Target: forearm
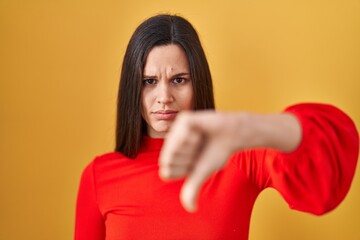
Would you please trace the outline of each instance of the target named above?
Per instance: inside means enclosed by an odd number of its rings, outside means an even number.
[[[355,126],[350,118],[344,113],[332,106],[320,104],[298,104],[286,109],[286,113],[272,114],[267,115],[242,112],[228,113],[208,111],[190,112],[179,114],[168,135],[160,156],[160,176],[165,179],[187,178],[180,194],[182,203],[187,210],[194,212],[197,195],[205,181],[212,173],[223,168],[232,153],[246,149],[257,148],[272,148],[287,154],[277,153],[273,156],[266,156],[266,171],[272,176],[269,184],[278,190],[284,197],[291,207],[299,210],[319,214],[329,211],[338,205],[347,193],[353,177],[359,150],[359,137]]]
[[[271,148],[288,153],[294,151],[300,144],[302,137],[302,131],[301,124],[295,116],[289,113],[271,114],[239,113],[235,113],[236,117],[229,121],[236,121],[236,132],[237,136],[235,136],[238,141],[233,141],[238,145],[234,148],[238,150],[252,148],[256,148],[260,147],[265,148]]]

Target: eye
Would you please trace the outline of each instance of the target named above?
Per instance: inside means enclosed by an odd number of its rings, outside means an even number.
[[[182,78],[178,77],[180,78],[175,78],[173,81],[174,84],[180,84],[185,83],[186,79],[184,78]]]
[[[151,85],[156,84],[157,80],[153,79],[144,79],[143,82],[144,85]]]

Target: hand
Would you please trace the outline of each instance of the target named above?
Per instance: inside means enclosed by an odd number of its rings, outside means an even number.
[[[279,150],[285,152],[290,152],[297,148],[301,141],[302,137],[302,129],[300,123],[294,115],[287,113],[264,115],[240,112],[241,113],[216,113],[212,111],[204,111],[202,112],[183,112],[179,114],[166,137],[164,145],[160,155],[159,166],[160,164],[159,175],[165,180],[176,179],[185,177],[186,178],[180,194],[180,200],[185,209],[191,212],[197,210],[196,201],[199,192],[204,183],[214,172],[223,168],[231,154],[236,151],[250,148],[261,147],[267,147]]]
[[[159,174],[164,180],[171,179],[176,179],[186,177],[186,179],[180,193],[180,199],[182,204],[186,210],[192,212],[197,209],[196,200],[199,192],[204,183],[214,172],[223,168],[229,157],[238,147],[237,147],[241,141],[238,138],[237,129],[239,129],[240,119],[230,114],[218,113],[211,111],[205,111],[203,112],[184,112],[179,114],[166,137],[164,145],[160,155],[160,167]]]

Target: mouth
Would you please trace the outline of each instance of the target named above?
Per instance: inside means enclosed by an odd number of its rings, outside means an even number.
[[[153,116],[158,120],[171,120],[175,119],[176,115],[177,115],[178,111],[170,110],[162,110],[158,111],[152,112]]]

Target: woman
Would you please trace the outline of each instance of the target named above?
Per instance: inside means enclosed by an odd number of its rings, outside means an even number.
[[[95,158],[83,172],[77,201],[75,239],[97,240],[106,239],[247,239],[252,208],[259,193],[267,187],[273,187],[279,191],[291,208],[319,215],[334,209],[344,198],[349,189],[354,173],[358,156],[359,136],[351,119],[341,111],[333,106],[321,104],[300,104],[292,106],[278,114],[262,115],[251,113],[215,113],[211,77],[207,61],[196,32],[189,22],[179,16],[159,15],[147,20],[138,27],[130,40],[123,63],[119,90],[116,147],[115,151]]]

